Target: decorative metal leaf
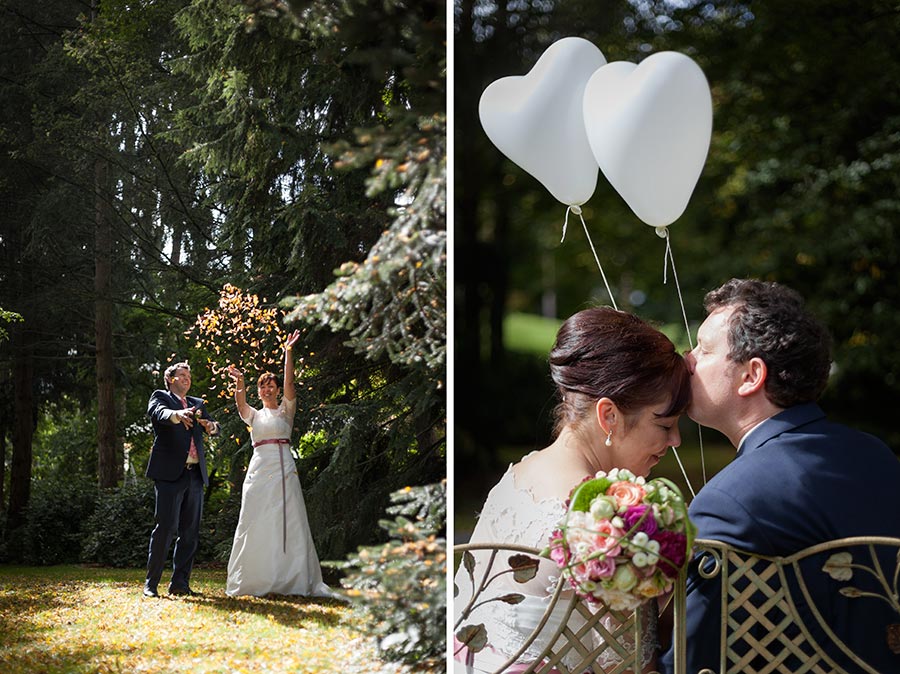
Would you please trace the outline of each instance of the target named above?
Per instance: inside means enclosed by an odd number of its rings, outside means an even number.
[[[508,604],[514,605],[520,603],[524,600],[525,596],[523,594],[513,593],[508,594],[496,597],[496,600],[502,601]]]
[[[858,598],[864,595],[859,589],[852,587],[848,587],[846,588],[841,588],[839,591],[841,595],[851,598]]]
[[[510,557],[508,561],[510,568],[513,569],[513,576],[516,582],[523,583],[530,581],[537,575],[539,561],[533,557],[522,554],[517,554]]]
[[[848,581],[852,578],[853,570],[850,565],[852,564],[852,554],[848,552],[839,552],[830,556],[823,567],[823,571],[836,580],[843,581]]]
[[[474,578],[475,560],[474,556],[469,550],[463,552],[463,563],[465,568],[469,574],[470,578]]]
[[[484,649],[487,644],[488,638],[487,631],[483,623],[475,625],[468,625],[464,626],[457,631],[455,635],[458,641],[466,646],[470,652],[477,653]]]
[[[900,624],[889,624],[886,629],[886,639],[889,649],[895,654],[900,654]]]

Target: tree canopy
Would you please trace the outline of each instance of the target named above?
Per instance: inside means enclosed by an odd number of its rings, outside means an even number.
[[[307,500],[321,555],[334,557],[384,536],[376,523],[395,489],[439,481],[444,475],[445,158],[444,3],[390,0],[375,7],[358,0],[338,3],[228,2],[177,0],[138,4],[116,0],[85,4],[58,0],[37,5],[19,0],[2,0],[3,36],[0,178],[7,215],[0,226],[0,308],[21,315],[22,323],[4,323],[10,342],[0,342],[0,376],[10,392],[1,398],[0,465],[8,465],[10,531],[20,523],[33,478],[33,445],[40,455],[73,425],[67,421],[86,409],[99,423],[81,431],[94,441],[64,443],[89,456],[74,463],[105,488],[142,475],[150,442],[145,403],[167,364],[186,359],[194,366],[193,393],[211,398],[211,412],[226,422],[227,433],[209,449],[214,459],[211,492],[230,483],[235,491],[250,452],[247,429],[238,420],[218,375],[229,362],[268,367],[259,351],[272,321],[255,320],[243,342],[233,333],[197,333],[199,317],[229,314],[218,302],[229,291],[275,312],[274,323],[303,329],[302,389],[295,431]]]

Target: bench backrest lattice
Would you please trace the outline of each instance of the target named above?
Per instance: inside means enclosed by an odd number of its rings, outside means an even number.
[[[503,672],[527,653],[533,654],[523,659],[529,663],[521,674],[581,674],[586,671],[601,674],[616,674],[641,671],[642,636],[641,611],[625,612],[614,610],[602,603],[588,603],[573,595],[565,580],[559,579],[542,615],[519,649],[494,671]],[[479,617],[486,603],[501,601],[514,606],[521,600],[516,591],[497,594],[492,586],[502,576],[512,575],[515,582],[526,583],[533,579],[541,559],[539,550],[530,547],[498,543],[456,545],[455,550],[460,566],[467,569],[467,576],[462,582],[470,582],[471,597],[465,600],[466,606],[456,606],[454,631],[457,636],[464,635],[462,640],[476,648],[491,636]],[[677,585],[676,613],[683,608],[683,578]],[[479,564],[475,564],[474,552],[479,554]]]
[[[749,553],[720,542],[708,540],[695,540],[695,551],[703,555],[700,570],[701,576],[721,581],[721,611],[720,674],[885,674],[873,660],[894,653],[900,666],[900,604],[898,600],[898,575],[900,571],[900,539],[875,537],[856,537],[831,541],[810,547],[790,556],[774,557]],[[882,650],[881,657],[855,651],[847,642],[847,631],[874,630],[875,642],[883,636],[884,643],[875,645],[875,652]],[[707,669],[698,674],[719,674]]]

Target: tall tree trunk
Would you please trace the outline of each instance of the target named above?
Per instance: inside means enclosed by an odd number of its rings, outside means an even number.
[[[106,205],[108,178],[108,164],[102,159],[95,161],[95,327],[96,353],[96,378],[98,394],[98,468],[99,484],[100,488],[115,487],[118,482],[119,470],[117,458],[115,387],[115,377],[112,344],[111,258],[113,249],[112,240],[112,229]]]
[[[14,407],[15,411],[13,434],[13,449],[10,472],[10,488],[8,518],[8,527],[11,532],[24,522],[24,511],[29,501],[32,469],[32,443],[35,426],[34,387],[34,365],[32,337],[25,329],[14,327],[12,333]]]
[[[182,265],[182,244],[184,237],[184,222],[180,219],[175,218],[172,223],[172,241],[171,264],[175,267]]]
[[[0,424],[0,514],[5,510],[4,504],[5,504],[5,474],[7,443],[7,426],[4,420],[4,423]]]

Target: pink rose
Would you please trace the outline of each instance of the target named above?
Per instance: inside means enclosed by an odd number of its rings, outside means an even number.
[[[625,533],[620,529],[616,527],[608,520],[600,520],[595,523],[594,528],[594,534],[592,538],[592,552],[600,553],[614,557],[621,553],[621,547],[620,543]]]
[[[616,569],[616,563],[610,556],[603,559],[592,559],[587,562],[587,571],[589,578],[596,581],[603,579],[612,577]]]
[[[559,568],[563,568],[569,564],[570,554],[568,549],[564,542],[561,531],[557,530],[552,533],[550,544],[550,559],[555,562]]]
[[[645,491],[642,486],[628,481],[620,481],[612,484],[607,490],[606,494],[615,498],[620,508],[624,507],[633,506],[640,504],[645,494]]]
[[[570,567],[570,572],[573,580],[578,584],[590,580],[590,575],[587,563],[581,563]]]

